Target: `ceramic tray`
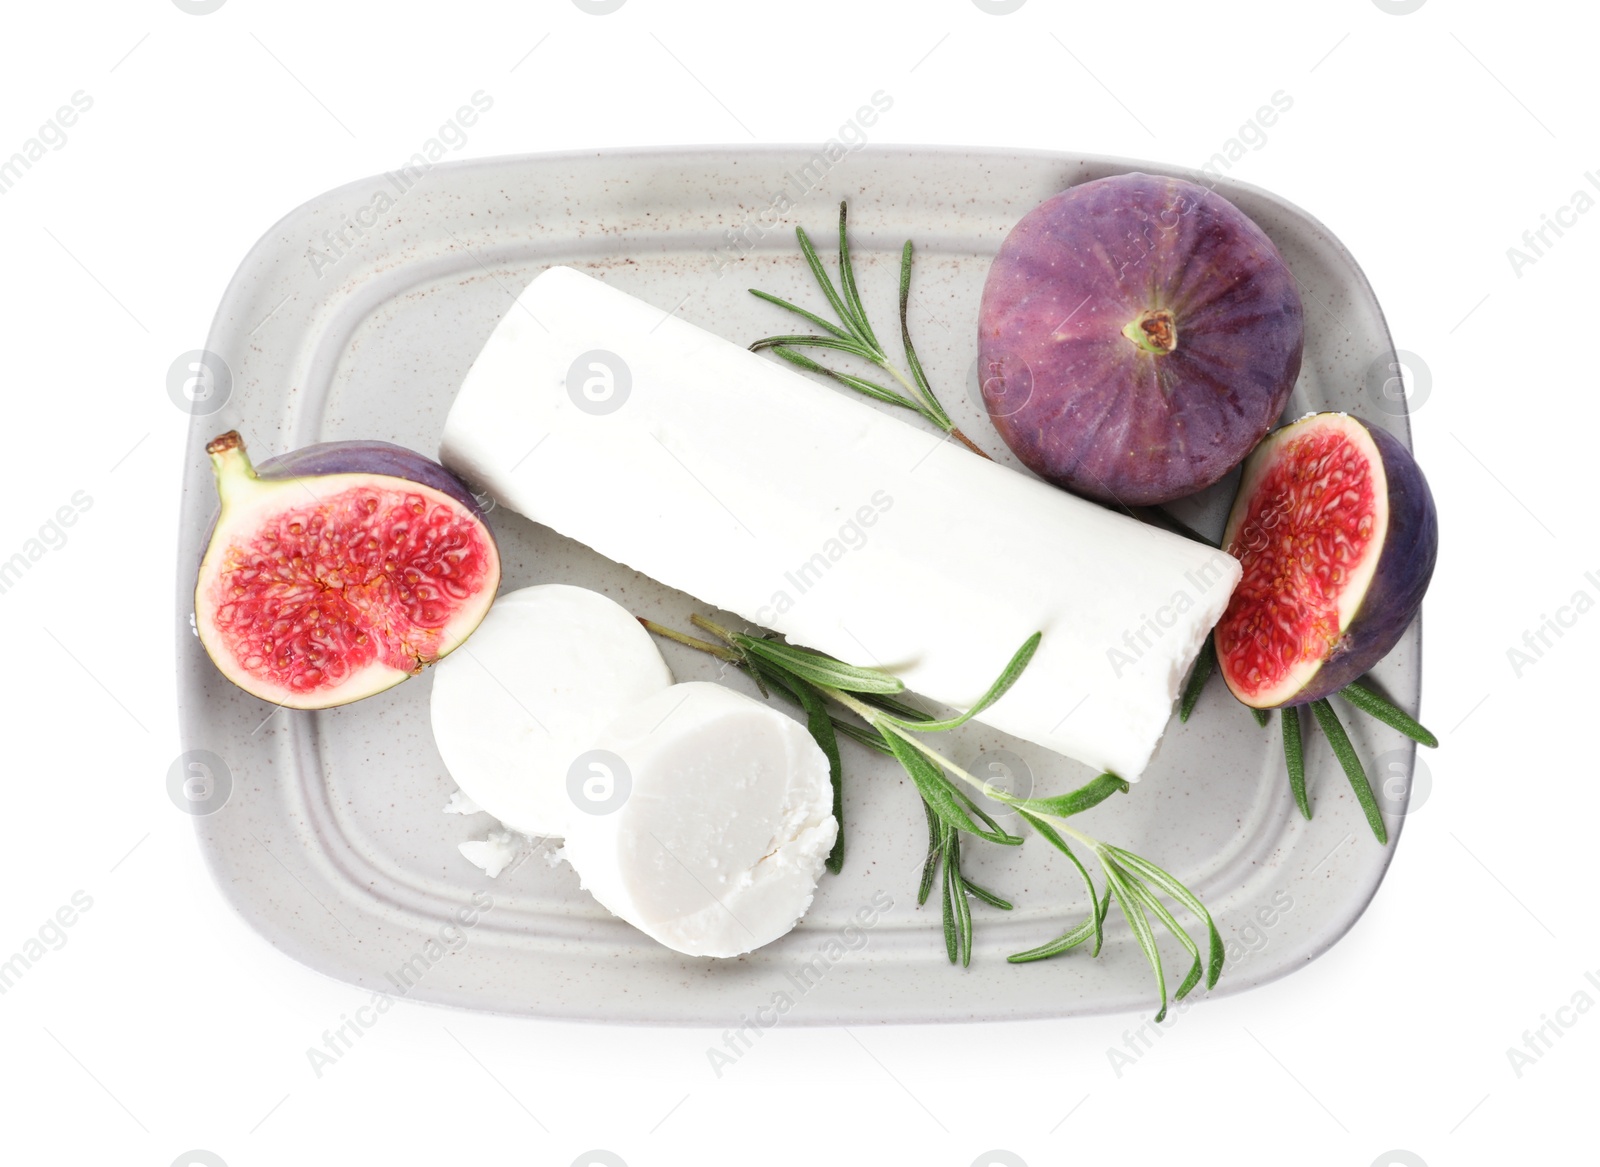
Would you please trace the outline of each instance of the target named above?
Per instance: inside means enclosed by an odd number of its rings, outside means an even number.
[[[1025,1018],[1153,1008],[1151,975],[1126,925],[1114,912],[1104,951],[1013,967],[1003,957],[1051,938],[1084,916],[1087,901],[1063,857],[1043,845],[968,848],[967,874],[1017,903],[1008,914],[975,903],[976,948],[968,970],[946,962],[937,903],[914,904],[927,832],[914,789],[892,762],[844,742],[851,857],[842,875],[824,878],[812,910],[788,937],[737,960],[688,959],[655,944],[593,903],[570,868],[530,845],[516,866],[491,880],[461,857],[458,843],[487,834],[489,818],[441,813],[454,789],[429,736],[429,675],[352,706],[318,713],[281,711],[230,686],[209,663],[191,629],[193,573],[216,502],[202,443],[230,427],[243,431],[256,458],[330,438],[378,438],[436,455],[445,414],[470,363],[524,285],[550,264],[571,264],[719,334],[743,342],[790,327],[784,315],[746,293],[753,285],[807,304],[819,300],[792,236],[804,224],[830,257],[839,199],[848,198],[858,274],[872,320],[893,323],[901,242],[917,242],[912,325],[932,382],[964,431],[1014,466],[977,399],[975,323],[983,276],[1008,227],[1044,197],[1074,183],[1133,169],[1181,174],[1158,165],[1067,154],[870,146],[834,161],[805,148],[705,148],[498,158],[364,180],[317,197],[275,224],[247,256],[223,298],[208,343],[212,392],[196,401],[182,499],[176,618],[184,758],[173,775],[211,775],[211,794],[189,802],[202,850],[224,896],[278,950],[334,977],[397,996],[513,1015],[729,1027],[787,995],[786,1024]],[[1377,889],[1393,852],[1374,841],[1321,735],[1308,739],[1314,821],[1304,822],[1292,805],[1275,726],[1265,731],[1214,680],[1189,724],[1173,722],[1143,782],[1084,816],[1084,829],[1164,864],[1212,908],[1231,955],[1216,993],[1240,992],[1303,966],[1348,931]],[[1410,440],[1402,403],[1383,391],[1393,350],[1378,303],[1351,255],[1317,220],[1271,194],[1224,180],[1217,188],[1268,231],[1299,281],[1306,310],[1305,364],[1286,414],[1345,408]],[[679,626],[704,606],[502,509],[489,515],[504,557],[504,589],[557,581],[601,589],[638,614]],[[946,743],[964,763],[998,763],[1040,794],[1069,790],[1093,776],[1081,766],[974,724]],[[1380,784],[1395,840],[1410,792],[1413,750],[1401,736],[1354,714],[1345,720]],[[1414,627],[1375,675],[1403,706],[1418,702],[1420,632]],[[1231,479],[1184,508],[1186,518],[1215,534],[1232,491]],[[668,644],[664,651],[679,680],[721,677],[718,663]],[[948,555],[962,555],[962,531],[949,531]],[[1168,973],[1186,966],[1168,943]]]

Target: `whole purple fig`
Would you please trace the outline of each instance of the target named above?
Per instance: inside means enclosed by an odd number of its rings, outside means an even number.
[[[1219,480],[1249,453],[1281,415],[1301,365],[1304,315],[1294,279],[1273,243],[1256,224],[1220,195],[1187,181],[1134,173],[1087,182],[1050,198],[1023,217],[1007,236],[987,275],[980,311],[979,370],[986,406],[1005,443],[1038,475],[1086,497],[1128,505],[1156,504],[1191,494]]]

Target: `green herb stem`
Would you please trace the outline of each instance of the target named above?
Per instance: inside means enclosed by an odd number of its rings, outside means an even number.
[[[643,617],[638,617],[640,624],[648,631],[680,644],[717,657],[732,663],[740,663],[743,658],[736,652],[729,648],[693,637]]]

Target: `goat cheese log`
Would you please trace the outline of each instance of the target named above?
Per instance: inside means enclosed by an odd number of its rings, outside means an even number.
[[[1233,557],[1097,506],[978,455],[832,386],[817,382],[568,267],[538,275],[503,319],[470,370],[446,420],[441,456],[445,464],[506,506],[623,564],[815,650],[896,673],[912,690],[961,709],[973,703],[1030,634],[1044,633],[1037,655],[1016,686],[978,720],[1131,781],[1144,771],[1168,722],[1180,685],[1241,574]]]

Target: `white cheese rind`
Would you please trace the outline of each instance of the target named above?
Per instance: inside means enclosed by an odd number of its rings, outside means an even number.
[[[469,641],[434,667],[430,711],[435,742],[449,773],[469,801],[517,832],[535,836],[561,836],[572,808],[568,790],[569,768],[600,729],[635,703],[672,685],[673,677],[650,636],[629,612],[602,594],[579,587],[552,584],[525,588],[500,596]]]
[[[674,588],[841,659],[889,668],[914,690],[959,708],[973,703],[1030,633],[1045,633],[1037,656],[1016,687],[979,719],[997,728],[1131,780],[1143,772],[1170,717],[1180,684],[1239,578],[1238,562],[1222,553],[1115,513],[971,453],[850,393],[803,376],[572,269],[556,267],[534,279],[502,321],[463,382],[444,429],[443,462],[509,507]],[[596,351],[613,355],[615,392],[604,411],[605,371],[594,368]]]
[[[803,726],[766,704],[711,682],[680,683],[632,707],[596,740],[607,786],[596,792],[596,812],[571,815],[563,852],[589,891],[612,912],[672,949],[694,956],[728,957],[747,952],[787,933],[808,907],[836,833],[827,760]]]

